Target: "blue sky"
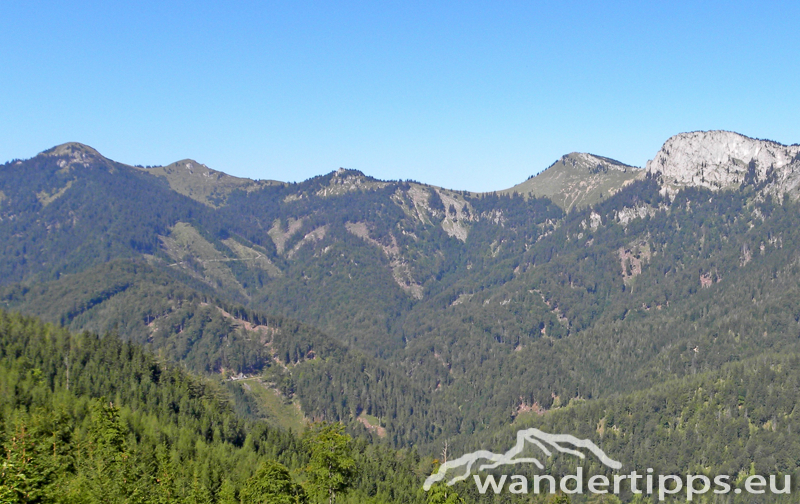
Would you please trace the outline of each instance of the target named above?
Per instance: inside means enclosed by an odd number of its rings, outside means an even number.
[[[484,191],[511,187],[570,151],[585,151],[642,166],[673,133],[703,129],[725,129],[785,143],[800,142],[800,47],[799,2],[334,2],[59,2],[3,0],[0,4],[0,162],[32,155],[67,140],[89,144],[112,159],[131,164],[163,164],[189,157],[233,175],[295,182],[345,166],[382,179],[412,179],[457,189]]]

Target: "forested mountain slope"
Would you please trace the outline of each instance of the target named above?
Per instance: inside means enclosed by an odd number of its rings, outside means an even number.
[[[798,161],[791,146],[710,132],[708,150],[678,146],[696,144],[672,138],[645,171],[639,171],[592,203],[568,205],[569,212],[545,198],[459,192],[408,181],[382,181],[344,169],[297,184],[233,182],[209,171],[197,171],[211,186],[200,191],[162,174],[111,162],[85,146],[70,144],[1,167],[0,234],[3,238],[2,300],[5,305],[80,329],[117,332],[199,372],[257,377],[280,392],[281,402],[299,404],[305,415],[362,424],[399,446],[413,443],[435,452],[437,439],[499,429],[527,410],[557,410],[565,404],[645,390],[662,382],[710,372],[769,352],[799,352],[798,275],[798,209],[791,183]],[[708,181],[710,160],[703,152],[722,153],[728,144],[734,150],[713,168],[718,175],[745,163],[736,184],[708,188],[674,174],[700,169]],[[244,413],[269,418],[244,391],[237,406]],[[634,168],[597,156],[625,175]]]
[[[796,502],[796,486],[800,448],[797,432],[800,427],[797,408],[800,379],[800,353],[770,354],[726,365],[722,369],[669,381],[634,393],[606,399],[573,402],[546,412],[535,409],[522,412],[514,422],[491,432],[450,440],[450,447],[456,455],[482,448],[500,452],[510,448],[518,430],[534,427],[549,433],[570,433],[581,439],[592,439],[614,460],[623,464],[621,471],[612,471],[591,457],[584,460],[558,455],[544,459],[545,472],[549,474],[575,474],[577,465],[582,466],[586,474],[629,474],[632,470],[644,475],[651,468],[654,474],[699,474],[712,476],[727,475],[732,488],[742,489],[744,479],[753,474],[777,476],[783,489],[784,475],[790,475],[791,494],[757,496],[736,492],[721,496],[708,494],[694,497],[693,502],[720,502],[739,503],[758,502],[783,503]],[[659,502],[656,495],[648,500],[634,495],[626,485],[620,499],[624,502]],[[505,474],[526,474],[529,478],[538,473],[532,465],[519,464]],[[460,484],[462,495],[478,497],[473,485]],[[681,493],[666,502],[686,502],[685,493]],[[587,502],[620,502],[613,499],[605,501],[594,495]],[[574,495],[573,502],[586,502]]]
[[[207,292],[194,290],[170,276],[172,272],[159,269],[142,262],[116,260],[61,279],[27,288],[16,286],[5,291],[3,298],[7,306],[25,313],[33,313],[74,330],[117,335],[170,361],[182,363],[192,371],[224,379],[237,400],[235,408],[249,418],[258,418],[274,424],[302,429],[303,423],[284,425],[280,414],[294,416],[292,409],[309,419],[327,418],[347,422],[363,434],[369,434],[357,419],[377,418],[381,420],[380,435],[397,446],[433,442],[445,427],[450,432],[458,427],[458,411],[446,405],[432,405],[430,395],[402,373],[387,364],[348,347],[314,329],[283,317],[259,314],[241,305],[226,303]],[[373,436],[378,436],[377,425],[368,424]],[[435,424],[442,424],[437,430],[430,427]]]
[[[256,469],[277,460],[291,469],[287,476],[311,489],[306,476],[311,447],[293,434],[239,418],[232,409],[229,393],[218,385],[186,373],[134,345],[123,343],[113,336],[77,335],[26,318],[0,311],[0,419],[3,423],[2,454],[5,463],[0,486],[4,501],[162,502],[167,501],[232,503],[265,485]],[[660,474],[728,474],[736,486],[749,474],[796,474],[798,453],[796,408],[800,368],[799,354],[765,355],[614,398],[575,402],[545,411],[535,409],[521,413],[514,422],[494,432],[449,441],[451,454],[477,448],[505,450],[519,429],[535,426],[549,432],[566,432],[594,440],[614,459],[622,461],[625,472],[653,468]],[[407,450],[397,452],[359,441],[350,445],[357,472],[348,493],[340,494],[337,502],[424,502],[426,497],[419,489],[436,464]],[[474,485],[461,483],[454,488],[466,502],[553,502],[547,496],[479,495]],[[557,456],[545,458],[545,474],[574,474],[576,458]],[[589,473],[608,471],[590,460],[582,464]],[[730,495],[726,502],[751,502],[751,496]],[[793,502],[793,496],[772,496],[769,502]],[[530,467],[515,466],[514,474],[529,474]],[[632,496],[623,491],[625,503]],[[585,502],[579,495],[572,502]]]
[[[135,345],[86,333],[77,336],[38,321],[0,311],[0,414],[3,466],[0,475],[0,498],[4,502],[168,502],[219,503],[255,502],[254,493],[273,482],[264,480],[259,468],[280,463],[291,469],[286,477],[304,485],[311,494],[307,471],[314,447],[306,439],[259,422],[245,421],[233,411],[229,394],[223,388],[168,364]],[[340,494],[336,502],[417,502],[422,475],[430,470],[430,460],[424,461],[413,451],[394,451],[360,442],[350,443],[350,455],[357,469],[348,493]]]

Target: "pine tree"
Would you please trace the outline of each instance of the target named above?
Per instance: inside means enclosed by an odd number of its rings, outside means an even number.
[[[356,472],[356,463],[352,456],[351,437],[344,433],[344,425],[339,423],[331,424],[323,422],[313,425],[306,435],[304,440],[311,453],[311,459],[306,471],[313,496],[320,502],[327,500],[329,504],[334,504],[337,493],[345,492],[351,484]]]
[[[253,477],[248,480],[240,495],[242,502],[257,504],[297,504],[306,502],[306,496],[302,487],[294,482],[287,468],[276,461],[268,460],[263,463]]]
[[[434,484],[427,493],[426,504],[463,504],[464,500],[450,487],[442,483]]]
[[[236,490],[233,484],[230,479],[227,478],[222,481],[218,494],[217,499],[218,504],[238,504],[239,502],[236,496]]]

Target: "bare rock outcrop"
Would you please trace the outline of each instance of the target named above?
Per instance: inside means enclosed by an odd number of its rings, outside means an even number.
[[[646,170],[652,174],[660,173],[666,190],[672,192],[687,186],[699,186],[715,190],[739,187],[744,182],[764,183],[766,191],[771,193],[796,192],[800,181],[800,145],[787,146],[773,141],[754,139],[734,132],[724,131],[699,131],[679,134],[668,139],[654,158],[647,163]]]

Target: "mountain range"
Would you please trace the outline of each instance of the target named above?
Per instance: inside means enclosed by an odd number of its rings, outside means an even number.
[[[799,427],[794,409],[784,405],[800,372],[793,356],[800,355],[798,240],[800,148],[722,131],[683,133],[670,138],[643,169],[594,154],[568,153],[539,174],[505,191],[478,194],[407,181],[384,181],[344,168],[296,184],[233,177],[189,159],[158,167],[129,166],[107,159],[90,147],[75,143],[59,145],[27,160],[14,160],[0,166],[0,301],[5,307],[77,330],[115,335],[222,384],[234,398],[237,414],[296,430],[312,419],[338,420],[374,442],[435,452],[446,438],[454,448],[478,447],[523,426],[592,425],[591,432],[570,432],[581,437],[600,436],[599,445],[616,460],[620,429],[637,429],[623,413],[625,404],[642,415],[650,446],[660,447],[659,436],[681,436],[677,446],[692,445],[683,421],[712,404],[722,412],[741,407],[749,423],[741,445]],[[728,402],[695,404],[696,391],[740,378],[731,366],[766,367],[779,374],[772,407],[751,390],[759,381],[747,380]],[[778,446],[772,436],[757,455],[732,457],[741,465],[756,461],[778,471],[795,471],[800,454]],[[672,406],[680,420],[665,418],[656,398]],[[626,465],[648,460],[646,452],[633,450]],[[692,464],[668,454],[666,464]]]

